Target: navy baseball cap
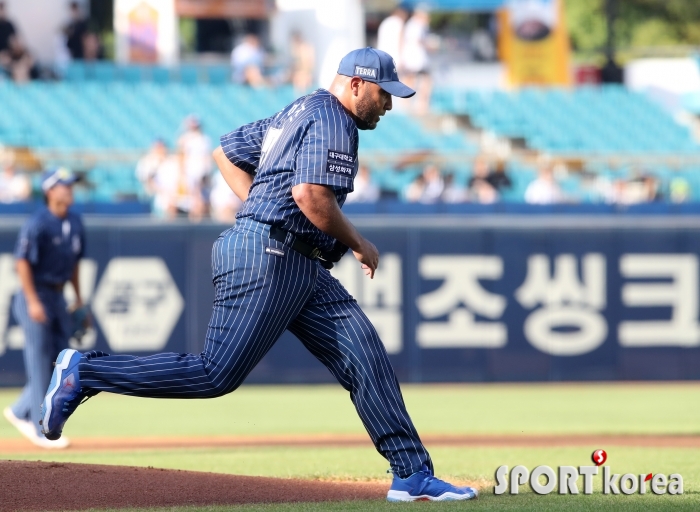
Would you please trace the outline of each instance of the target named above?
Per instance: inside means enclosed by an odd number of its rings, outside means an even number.
[[[351,77],[359,77],[366,81],[376,83],[385,91],[394,96],[405,98],[411,98],[415,93],[415,91],[399,81],[399,79],[394,60],[388,53],[382,51],[371,47],[360,49],[352,51],[341,60],[338,70],[338,74]]]
[[[42,189],[45,193],[56,185],[60,184],[67,185],[71,185],[80,179],[68,169],[64,167],[60,167],[47,171],[42,177]]]

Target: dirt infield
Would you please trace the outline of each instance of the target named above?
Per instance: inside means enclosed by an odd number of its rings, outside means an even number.
[[[337,447],[360,446],[372,447],[369,438],[365,434],[327,435],[288,435],[199,437],[165,438],[93,438],[73,439],[69,450],[87,452],[174,449],[207,448],[269,447],[276,446],[307,447]],[[431,435],[421,436],[427,446],[468,446],[505,447],[518,446],[522,447],[613,446],[700,448],[700,435],[584,435],[569,434],[565,435]],[[15,439],[0,439],[0,454],[33,453],[46,453],[20,437]]]
[[[0,512],[21,511],[45,511],[84,510],[93,508],[160,507],[198,505],[332,501],[349,500],[384,500],[389,483],[340,483],[228,475],[131,467],[34,462],[0,461]]]

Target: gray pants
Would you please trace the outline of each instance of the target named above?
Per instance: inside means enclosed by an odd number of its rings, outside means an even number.
[[[40,414],[40,407],[48,387],[53,369],[53,363],[62,349],[67,348],[70,335],[70,319],[66,309],[66,303],[62,293],[54,290],[39,288],[37,291],[47,317],[47,322],[43,324],[34,321],[30,318],[25,297],[21,292],[15,295],[13,302],[13,314],[25,333],[24,359],[27,382],[20,396],[11,408],[17,418],[31,421],[35,426],[37,433],[41,433],[39,424]]]

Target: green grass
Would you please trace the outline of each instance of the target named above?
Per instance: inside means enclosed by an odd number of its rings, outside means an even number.
[[[385,479],[389,484],[389,477],[386,473],[387,463],[371,448],[305,448],[269,447],[269,448],[201,449],[116,452],[77,452],[65,451],[42,454],[41,459],[46,461],[143,466],[234,474],[312,479],[317,478],[362,479]],[[531,469],[543,464],[553,467],[561,465],[590,465],[591,450],[584,447],[549,448],[435,447],[430,450],[439,476],[471,480],[484,479],[493,481],[496,468],[504,464],[510,467],[521,464]],[[606,447],[608,452],[608,464],[615,473],[682,473],[686,491],[700,493],[700,449],[688,449],[620,447]],[[37,454],[13,454],[2,457],[23,460],[36,460]],[[600,477],[596,477],[594,483],[599,491]]]
[[[653,384],[404,386],[405,400],[420,432],[436,434],[553,434],[696,433],[700,431],[700,408],[687,405],[700,403],[700,384]],[[337,386],[258,387],[248,386],[222,399],[194,401],[146,400],[103,394],[82,406],[65,430],[71,437],[138,437],[335,433],[360,433],[364,431],[345,392]],[[600,494],[600,478],[595,478],[596,492],[591,496],[536,496],[524,485],[519,496],[493,496],[488,489],[476,503],[421,504],[401,505],[372,502],[333,503],[262,506],[158,509],[182,512],[200,510],[213,512],[238,511],[394,510],[406,507],[411,510],[534,510],[700,510],[700,449],[589,446],[575,447],[429,447],[439,476],[461,479],[492,479],[497,466],[523,464],[531,469],[538,465],[588,465],[592,449],[603,448],[608,451],[608,463],[616,473],[682,473],[685,483],[684,496],[607,496]],[[0,458],[144,466],[235,474],[301,478],[386,479],[388,486],[387,464],[370,446],[340,448],[280,447],[150,450],[87,452],[66,451],[19,454],[0,454]],[[17,396],[18,390],[0,391],[0,408],[8,404]],[[11,427],[0,419],[0,438],[19,437]]]
[[[389,512],[404,511],[449,512],[462,510],[544,512],[564,510],[574,512],[609,511],[636,512],[643,510],[666,511],[697,510],[699,501],[693,495],[671,496],[655,496],[651,498],[643,496],[608,496],[596,495],[575,497],[553,495],[541,496],[531,495],[505,496],[501,497],[490,495],[481,496],[477,501],[446,503],[419,503],[401,504],[369,501],[262,505],[163,508],[155,509],[139,509],[143,512],[266,512],[274,511],[287,512],[307,512],[366,511]],[[121,510],[99,512],[127,512]]]
[[[407,407],[421,433],[517,434],[618,433],[700,433],[700,408],[687,405],[700,403],[700,383],[675,384],[476,385],[456,386],[403,386]],[[364,431],[346,392],[338,386],[294,386],[288,387],[244,386],[233,394],[213,400],[165,400],[143,399],[105,394],[97,396],[81,407],[67,426],[66,434],[77,437],[187,436],[338,433],[360,433]],[[0,391],[0,407],[7,405],[17,396],[18,390]],[[0,438],[15,437],[17,433],[4,422],[0,422]]]

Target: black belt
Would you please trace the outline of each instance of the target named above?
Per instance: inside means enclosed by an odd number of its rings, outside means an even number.
[[[339,261],[347,249],[341,251],[335,249],[330,252],[325,252],[320,249],[309,244],[291,234],[291,243],[288,244],[292,249],[310,259],[315,259],[319,260],[322,266],[327,269],[333,268],[333,264]],[[268,236],[272,239],[282,243],[287,243],[287,236],[291,233],[276,225],[271,225]]]
[[[46,289],[51,290],[55,292],[60,292],[64,291],[65,283],[61,284],[59,284],[39,283],[35,286],[39,289]]]

